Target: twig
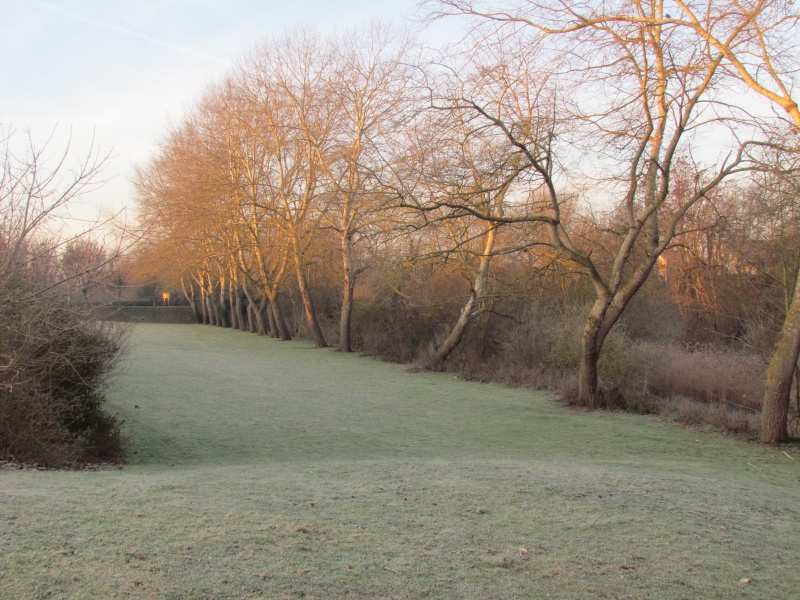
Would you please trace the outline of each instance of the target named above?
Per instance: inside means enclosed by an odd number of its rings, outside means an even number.
[[[792,460],[795,460],[795,458],[787,453],[786,451],[783,451],[784,456],[785,455]]]
[[[386,566],[384,566],[383,569],[384,570],[394,573],[399,575],[398,571],[397,571]]]

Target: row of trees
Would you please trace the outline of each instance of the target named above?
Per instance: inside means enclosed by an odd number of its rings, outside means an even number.
[[[579,403],[596,409],[603,401],[597,368],[606,339],[659,264],[680,262],[665,254],[681,240],[697,240],[696,229],[711,229],[732,188],[725,181],[745,172],[772,173],[759,179],[763,196],[788,198],[798,113],[791,96],[794,13],[780,2],[702,4],[663,1],[478,3],[454,0],[429,3],[435,15],[458,14],[475,18],[465,48],[434,59],[415,53],[409,39],[379,24],[328,37],[301,30],[254,47],[222,82],[208,88],[186,118],[171,129],[156,157],[138,173],[139,213],[147,242],[141,259],[178,279],[202,320],[290,338],[280,298],[293,274],[308,329],[319,347],[327,345],[308,279],[335,253],[339,258],[339,350],[351,351],[351,317],[357,280],[371,265],[435,258],[470,284],[458,316],[427,358],[427,367],[440,368],[461,341],[470,323],[494,311],[498,268],[508,277],[567,269],[585,279],[590,300],[582,331],[578,381]],[[796,292],[787,309],[787,322],[769,373],[761,439],[777,442],[787,436],[788,397],[800,342],[800,329],[795,331]],[[790,119],[751,116],[737,100],[746,86],[785,110]],[[718,152],[704,152],[699,141],[713,139]]]

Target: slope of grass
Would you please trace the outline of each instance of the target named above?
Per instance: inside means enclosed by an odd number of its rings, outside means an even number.
[[[0,598],[257,598],[586,598],[785,598],[799,595],[800,583],[795,559],[800,542],[800,457],[794,448],[769,449],[693,432],[632,415],[571,412],[550,405],[541,393],[463,382],[445,374],[410,374],[397,365],[209,327],[170,325],[137,325],[126,367],[114,387],[113,400],[126,422],[132,462],[125,470],[96,472],[0,472]]]

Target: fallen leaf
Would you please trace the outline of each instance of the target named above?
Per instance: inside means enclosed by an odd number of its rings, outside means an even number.
[[[310,527],[309,527],[305,525],[301,525],[294,528],[294,531],[297,532],[306,533],[310,533],[311,531]]]
[[[267,577],[267,575],[263,573],[259,573],[255,574],[255,576],[262,580],[265,580]]]
[[[747,584],[751,583],[751,579],[749,578],[742,578],[738,581],[743,584]]]

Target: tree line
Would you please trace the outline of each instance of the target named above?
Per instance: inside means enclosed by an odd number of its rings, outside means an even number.
[[[377,22],[328,35],[302,28],[254,45],[221,81],[209,85],[183,118],[169,128],[155,156],[136,173],[137,204],[142,236],[138,267],[180,287],[202,322],[288,339],[301,331],[322,348],[335,338],[339,350],[367,349],[382,330],[399,343],[403,321],[428,324],[407,339],[411,357],[426,368],[441,369],[457,360],[469,337],[483,358],[503,355],[519,336],[532,310],[541,316],[527,335],[544,337],[549,311],[584,306],[572,357],[561,362],[575,368],[573,395],[578,404],[594,409],[610,402],[602,364],[615,335],[640,336],[677,310],[684,343],[702,328],[715,343],[753,346],[762,325],[761,349],[772,346],[761,411],[761,440],[777,443],[789,436],[791,392],[800,344],[795,211],[797,151],[800,113],[792,96],[797,15],[788,4],[768,1],[703,3],[654,0],[630,2],[484,2],[441,0],[427,3],[431,19],[456,15],[470,23],[462,45],[446,50],[421,50],[411,35]],[[544,363],[552,348],[528,359]],[[645,318],[632,318],[651,298]]]

